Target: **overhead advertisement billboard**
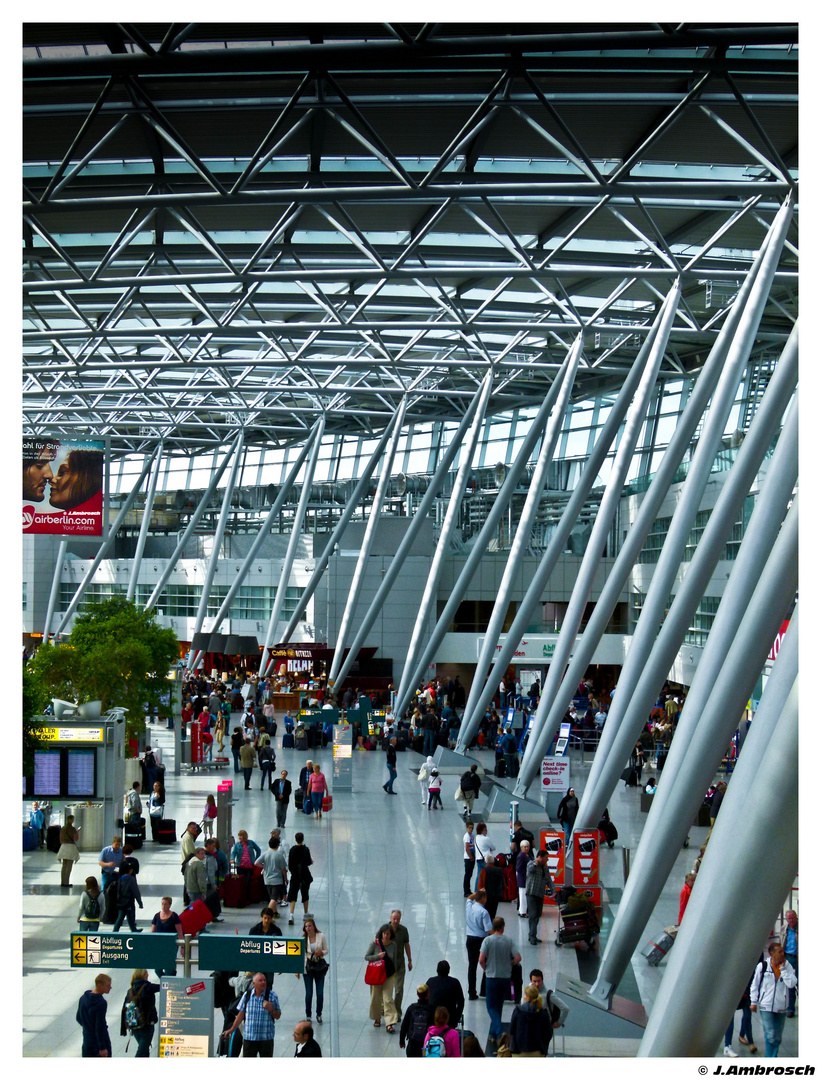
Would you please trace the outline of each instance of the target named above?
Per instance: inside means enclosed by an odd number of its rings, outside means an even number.
[[[69,440],[45,436],[36,438],[23,436],[23,533],[99,537],[103,535],[105,440]]]

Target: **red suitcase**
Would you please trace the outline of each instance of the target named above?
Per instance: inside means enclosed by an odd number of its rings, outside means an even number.
[[[203,900],[197,900],[180,914],[180,921],[182,925],[184,934],[196,935],[201,930],[212,920],[213,915]]]
[[[243,875],[229,875],[225,880],[223,884],[223,906],[228,907],[241,908],[246,906],[248,902],[246,877]]]
[[[333,796],[329,794],[323,795],[322,804],[322,811],[327,812],[331,810],[333,805]]]
[[[515,871],[512,866],[508,866],[503,869],[503,901],[518,901],[518,888]]]
[[[267,903],[269,898],[267,890],[264,883],[262,866],[253,866],[248,899],[248,903],[252,904],[259,903]]]

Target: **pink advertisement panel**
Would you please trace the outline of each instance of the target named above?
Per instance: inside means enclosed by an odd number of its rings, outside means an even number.
[[[23,533],[99,537],[103,535],[105,440],[70,440],[58,438],[23,436]]]

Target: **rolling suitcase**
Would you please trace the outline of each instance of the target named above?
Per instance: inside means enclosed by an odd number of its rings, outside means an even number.
[[[494,767],[494,775],[498,778],[504,778],[506,775],[506,765],[504,757],[498,757]]]
[[[301,810],[303,805],[304,795],[303,789],[299,788],[294,791],[294,805],[296,810]]]
[[[116,920],[118,911],[117,906],[117,888],[118,882],[116,877],[108,886],[105,890],[103,908],[100,918],[100,923],[113,924]]]
[[[188,908],[181,912],[180,919],[184,934],[195,935],[205,927],[212,919],[212,914],[205,902],[198,899],[193,902]]]
[[[255,866],[253,867],[248,896],[248,904],[267,903],[269,898],[264,883],[262,866]]]
[[[307,740],[307,736],[303,734],[295,738],[295,749],[298,751],[307,751],[308,747]]]
[[[333,796],[329,794],[323,795],[322,804],[322,809],[323,813],[331,810],[333,805]]]
[[[223,884],[223,903],[224,907],[241,908],[245,907],[248,901],[247,894],[247,883],[244,875],[229,875],[225,880]]]
[[[282,741],[282,749],[294,749],[294,737],[292,732],[287,731],[283,734]]]
[[[243,1038],[239,1028],[229,1035],[221,1034],[219,1039],[217,1057],[241,1057]]]
[[[658,966],[662,959],[668,954],[674,943],[674,939],[666,931],[662,931],[657,940],[648,942],[642,949],[641,953],[647,960],[651,966]]]
[[[176,842],[176,819],[164,819],[157,821],[155,828],[155,834],[154,838],[157,843],[164,844],[171,844]]]
[[[204,902],[209,911],[214,919],[219,918],[221,913],[220,894],[220,889],[212,889],[205,897]]]
[[[37,846],[37,838],[34,830],[29,825],[23,825],[23,852],[28,851],[35,850]]]
[[[512,866],[507,866],[503,868],[503,901],[518,901],[518,888],[515,870]]]
[[[134,850],[141,848],[145,840],[146,834],[146,826],[145,819],[141,816],[132,816],[130,820],[124,825],[124,844],[130,844]]]
[[[61,827],[58,825],[49,825],[47,829],[46,842],[47,849],[56,854],[59,850],[60,846],[60,835]]]

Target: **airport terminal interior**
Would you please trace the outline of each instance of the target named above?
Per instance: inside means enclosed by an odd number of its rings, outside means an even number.
[[[161,758],[173,843],[148,835],[137,855],[144,931],[166,895],[183,910],[180,838],[214,794],[223,848],[242,830],[266,851],[276,805],[257,767],[247,791],[228,744],[221,755],[185,713],[189,674],[226,685],[228,735],[245,720],[249,699],[276,724],[274,776],[319,761],[334,803],[320,819],[290,806],[281,839],[290,850],[300,829],[314,859],[308,910],[330,945],[324,1012],[313,1033],[325,1058],[405,1057],[398,1032],[374,1024],[364,953],[395,908],[411,940],[402,1010],[445,959],[468,997],[460,776],[476,763],[483,782],[470,813],[502,854],[510,851],[513,818],[551,844],[549,862],[595,911],[598,934],[574,941],[567,913],[549,899],[534,930],[513,899],[498,903],[527,983],[536,968],[569,1008],[548,1049],[555,1058],[587,1058],[798,1057],[800,1005],[786,990],[797,961],[798,841],[798,25],[782,23],[94,22],[23,25],[23,666],[42,681],[51,649],[79,644],[88,615],[127,602],[173,642],[156,710],[129,699],[127,670],[91,694],[68,681],[36,684],[49,733],[23,780],[22,1003],[24,1058],[81,1057],[77,1002],[101,968],[71,943],[84,886],[119,823],[148,746]],[[783,1015],[783,1042],[756,1012],[735,1011],[761,955],[781,940],[786,947]],[[50,803],[52,827],[72,813],[83,826],[69,886],[50,847],[25,848],[34,800]],[[275,1057],[294,1056],[293,1027],[307,1017],[303,980],[279,969]],[[202,940],[247,935],[263,905],[229,907],[190,943],[192,997],[212,972],[197,963]],[[167,1014],[154,1031],[151,1056],[201,1056],[205,1044]],[[133,1056],[119,1025],[133,966],[113,966],[108,1018],[114,1057]],[[484,995],[465,1002],[464,1027],[490,1057],[500,1044]],[[442,781],[442,812],[423,805],[418,774],[431,748]],[[301,901],[277,912],[284,937],[302,935]],[[208,1048],[215,1055],[224,1017],[216,1008]],[[425,740],[423,717],[432,710],[442,727]],[[392,792],[390,736],[400,743]],[[618,835],[598,831],[606,811]]]

